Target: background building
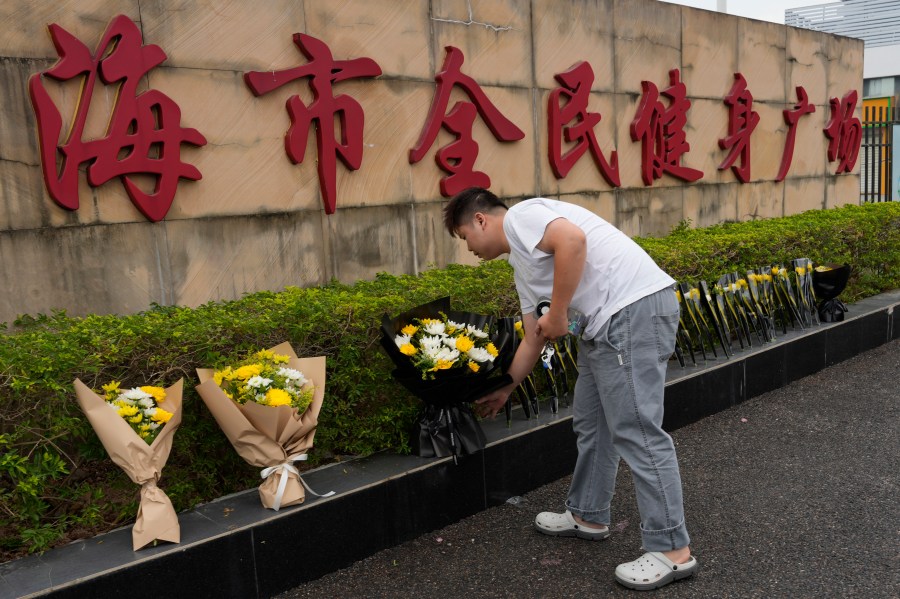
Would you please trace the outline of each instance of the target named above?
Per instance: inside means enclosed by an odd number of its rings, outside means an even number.
[[[862,114],[864,125],[863,141],[860,154],[861,194],[863,201],[900,201],[900,160],[893,142],[895,138],[900,139],[900,114],[897,109],[900,92],[900,61],[896,60],[900,52],[900,3],[896,0],[845,0],[785,10],[785,24],[792,26],[862,39],[865,45]]]

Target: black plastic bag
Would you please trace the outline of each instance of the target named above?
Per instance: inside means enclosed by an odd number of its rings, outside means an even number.
[[[848,310],[847,306],[837,298],[846,286],[851,272],[850,266],[846,264],[842,265],[829,264],[830,269],[822,271],[813,270],[813,289],[816,297],[819,301],[817,308],[820,322],[839,322],[844,320],[844,315]]]
[[[468,404],[456,404],[443,407],[426,405],[413,427],[412,442],[412,452],[422,457],[440,457],[472,454],[484,448],[486,440],[482,429]]]

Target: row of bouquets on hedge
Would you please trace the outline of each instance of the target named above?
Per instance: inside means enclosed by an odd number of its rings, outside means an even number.
[[[485,437],[468,403],[512,381],[504,372],[510,363],[517,338],[512,320],[450,310],[447,297],[382,320],[382,346],[395,365],[392,376],[425,404],[415,424],[411,440],[413,452],[424,457],[470,454],[484,447]],[[262,469],[259,491],[262,506],[274,510],[304,502],[307,492],[321,497],[304,483],[294,463],[306,460],[311,449],[325,393],[326,357],[298,358],[288,342],[270,349],[258,351],[242,361],[219,370],[199,368],[197,392],[236,451],[248,464]],[[74,384],[77,400],[111,459],[140,487],[140,503],[132,533],[134,551],[157,541],[180,542],[180,525],[170,500],[157,485],[170,453],[175,432],[181,423],[183,379],[168,388],[146,386],[124,389],[114,381],[95,391],[77,379]]]

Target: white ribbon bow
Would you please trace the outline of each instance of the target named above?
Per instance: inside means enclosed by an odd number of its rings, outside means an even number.
[[[313,491],[300,476],[299,471],[292,463],[296,461],[305,461],[309,458],[307,453],[290,455],[284,463],[274,466],[265,468],[261,472],[261,478],[266,479],[273,474],[280,471],[281,476],[277,490],[273,507],[274,511],[279,511],[290,473],[297,475],[298,479],[308,492],[317,497],[329,497],[334,495],[334,491],[321,495]]]

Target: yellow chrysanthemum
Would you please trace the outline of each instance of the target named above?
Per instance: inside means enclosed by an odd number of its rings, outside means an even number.
[[[468,363],[468,367],[474,372],[478,372],[480,368],[479,364],[473,361],[469,361]]]
[[[773,266],[771,270],[771,271],[773,275],[777,275],[779,271],[779,267],[777,266]]]
[[[266,349],[258,351],[254,355],[254,359],[261,361],[269,361],[274,360],[275,354],[271,350]]]
[[[118,392],[121,384],[117,381],[112,381],[106,385],[102,385],[102,390],[108,393],[111,392]]]
[[[165,423],[169,421],[172,417],[173,413],[167,411],[161,408],[157,408],[152,416],[152,420],[161,423]]]
[[[523,329],[523,323],[520,321],[516,321],[514,325],[514,327],[517,332],[521,332]]]
[[[426,318],[419,321],[422,326],[426,326],[430,324],[434,324],[442,321],[435,319],[430,319]]]
[[[277,389],[273,388],[273,389],[268,390],[265,396],[265,404],[269,406],[274,406],[291,405],[291,396],[285,391],[281,389]]]
[[[433,371],[442,370],[448,369],[452,367],[455,361],[442,359],[439,359],[431,370]]]
[[[493,343],[488,343],[485,347],[485,349],[491,356],[496,358],[497,357],[499,353],[497,349],[494,345]]]
[[[691,288],[690,293],[691,299],[695,300],[699,300],[700,296],[700,294],[699,289],[695,288]]]
[[[232,374],[232,368],[229,366],[224,369],[214,372],[213,378],[216,385],[221,386],[223,380],[229,380]]]
[[[458,350],[462,352],[466,352],[474,347],[474,342],[469,338],[463,335],[456,337],[455,345]]]
[[[233,378],[236,378],[240,380],[247,380],[253,377],[261,374],[262,368],[261,364],[252,364],[250,365],[242,366],[233,371]]]
[[[799,276],[804,276],[806,273],[806,268],[804,267],[799,266],[795,268],[795,270]]]
[[[122,418],[128,418],[134,416],[138,411],[138,407],[125,404],[119,406],[118,413]]]
[[[276,364],[288,363],[290,359],[288,355],[277,354],[273,354],[273,359],[272,361]]]
[[[142,422],[143,418],[143,414],[139,413],[138,413],[132,417],[126,419],[131,423],[134,424],[138,424]]]
[[[676,295],[676,299],[680,302],[682,301],[682,296],[681,291],[676,289],[675,291]]]
[[[418,331],[418,327],[412,324],[408,324],[401,329],[401,333],[405,335],[412,336]]]
[[[414,355],[417,351],[415,347],[411,344],[407,343],[399,347],[400,352],[405,355],[410,356]]]
[[[155,401],[159,403],[165,400],[166,396],[165,389],[161,387],[155,386],[143,386],[139,388],[146,393],[154,397]]]

